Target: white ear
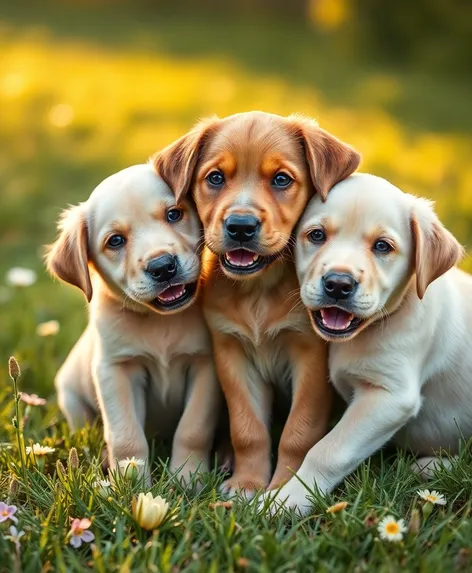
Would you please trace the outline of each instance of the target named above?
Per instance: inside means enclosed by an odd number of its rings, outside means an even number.
[[[410,218],[410,224],[415,253],[415,264],[416,282],[418,297],[422,299],[428,286],[460,261],[463,255],[464,250],[453,235],[442,225],[433,209],[433,204],[427,200],[414,197]]]

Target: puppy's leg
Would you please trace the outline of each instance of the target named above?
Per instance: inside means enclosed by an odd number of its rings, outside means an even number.
[[[328,363],[327,344],[320,339],[310,337],[307,345],[307,336],[299,334],[292,334],[287,337],[287,342],[292,364],[292,406],[279,443],[278,460],[275,472],[268,489],[276,489],[291,478],[301,465],[308,451],[326,434],[332,403],[333,389],[328,380]]]
[[[416,415],[419,410],[421,402],[418,381],[414,380],[410,384],[403,382],[392,388],[392,384],[385,383],[385,387],[369,384],[360,384],[355,387],[353,401],[336,427],[310,450],[297,473],[277,494],[274,499],[275,504],[283,504],[289,508],[297,508],[302,515],[308,513],[311,507],[307,497],[308,492],[303,483],[310,487],[317,486],[322,493],[328,493],[365,459],[385,444],[408,420]],[[408,372],[403,379],[408,381]]]
[[[63,387],[57,383],[58,402],[60,409],[64,415],[72,432],[74,432],[84,427],[88,424],[92,424],[96,417],[96,413],[90,406],[83,396],[67,387]]]
[[[228,406],[231,438],[234,450],[234,475],[221,485],[222,492],[233,494],[239,490],[249,498],[258,489],[266,487],[270,477],[270,439],[268,426],[271,404],[271,388],[263,382],[258,374],[250,364],[241,343],[234,337],[214,332],[214,347],[217,372]]]
[[[451,460],[445,457],[427,456],[429,457],[421,457],[416,460],[411,464],[411,468],[417,473],[418,473],[423,481],[427,481],[434,478],[435,472],[443,468],[447,469],[451,468],[453,464]]]
[[[174,472],[181,468],[179,475],[185,483],[189,482],[192,474],[198,471],[204,472],[209,470],[209,457],[212,446],[222,398],[221,392],[217,378],[212,356],[202,356],[194,359],[189,372],[189,385],[186,398],[186,406],[176,431],[173,441],[171,467]]]
[[[103,419],[105,438],[108,448],[110,467],[115,470],[119,461],[133,456],[148,462],[149,450],[144,431],[145,415],[146,381],[144,369],[131,363],[111,364],[101,359],[94,368],[94,381]],[[140,472],[146,472],[148,482],[150,477],[148,463]]]

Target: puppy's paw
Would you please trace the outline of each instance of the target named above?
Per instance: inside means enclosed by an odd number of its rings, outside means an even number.
[[[265,492],[257,501],[259,513],[266,513],[271,516],[285,512],[283,511],[293,510],[302,517],[307,515],[313,511],[313,503],[308,499],[309,491],[296,478],[292,478],[288,483],[277,490],[273,490]]]
[[[219,492],[229,497],[232,497],[238,494],[247,500],[251,500],[255,496],[258,491],[265,489],[265,484],[261,481],[249,478],[249,477],[235,475],[223,482],[219,488]]]
[[[195,486],[198,492],[203,488],[202,478],[201,480],[202,474],[208,472],[208,464],[201,459],[196,459],[193,455],[183,460],[177,460],[174,458],[171,463],[171,470],[175,477],[184,487]]]
[[[448,469],[452,466],[452,462],[447,458],[441,457],[429,456],[427,457],[421,457],[415,460],[410,466],[413,471],[419,475],[421,479],[425,482],[435,477],[435,473],[439,470],[444,468]]]

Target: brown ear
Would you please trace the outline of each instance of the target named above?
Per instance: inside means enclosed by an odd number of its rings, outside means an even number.
[[[464,250],[455,238],[441,223],[434,212],[431,203],[422,199],[415,198],[416,209],[411,213],[410,224],[414,247],[414,261],[416,276],[416,285],[418,297],[422,299],[428,286],[459,262],[463,255]]]
[[[219,119],[215,116],[201,121],[190,131],[185,135],[152,157],[151,160],[157,173],[167,184],[173,191],[177,202],[181,200],[189,191],[202,146],[213,127],[215,127]]]
[[[63,212],[58,226],[60,233],[58,239],[49,248],[46,257],[46,262],[49,273],[60,278],[60,279],[81,289],[90,303],[92,296],[92,287],[88,265],[88,249],[87,226],[82,206],[78,205]]]
[[[316,191],[321,197],[325,202],[329,191],[333,186],[353,173],[357,168],[361,160],[361,156],[357,151],[328,132],[320,128],[314,120],[292,116],[288,118],[295,123],[303,140],[306,158],[309,166],[311,178]]]

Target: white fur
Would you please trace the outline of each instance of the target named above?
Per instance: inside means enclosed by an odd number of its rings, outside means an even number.
[[[311,488],[316,486],[323,493],[328,493],[362,462],[393,438],[395,443],[421,456],[431,456],[442,448],[453,454],[457,453],[460,438],[472,436],[472,277],[454,267],[429,285],[422,301],[417,295],[414,275],[415,247],[410,227],[410,219],[414,214],[426,236],[431,230],[431,224],[439,225],[429,203],[406,194],[380,178],[358,174],[335,186],[324,205],[317,197],[308,206],[298,229],[297,263],[303,301],[310,308],[315,309],[323,269],[341,267],[359,278],[360,269],[364,271],[354,303],[368,302],[360,313],[371,324],[345,342],[335,341],[330,345],[330,376],[335,387],[348,403],[348,408],[337,426],[311,449],[298,472],[276,495],[274,503],[296,508],[304,515],[310,510],[309,494],[301,481]],[[374,257],[378,275],[369,282],[369,266],[364,238],[379,224],[394,239],[399,252],[393,257]],[[306,239],[306,232],[328,219],[338,229],[322,247],[313,246]],[[429,462],[430,469],[438,465],[434,457],[418,459],[418,468],[426,478],[431,472],[423,471]],[[455,240],[441,227],[446,242]],[[401,298],[397,291],[401,285],[403,290]],[[460,255],[460,246],[453,245]],[[357,217],[351,215],[357,208]]]

